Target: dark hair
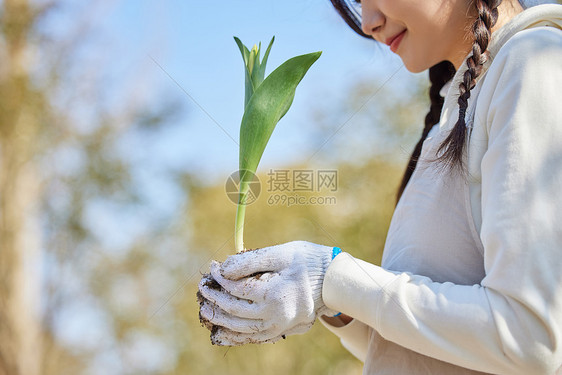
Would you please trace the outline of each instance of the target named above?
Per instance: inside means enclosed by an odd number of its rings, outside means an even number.
[[[345,0],[331,0],[331,2],[340,15],[349,26],[358,34],[369,39],[373,38],[369,35],[365,34],[362,30],[361,21],[356,15],[349,7]],[[349,0],[354,1],[356,0]]]
[[[464,171],[463,158],[463,154],[467,130],[465,120],[465,116],[470,96],[470,92],[476,83],[476,79],[481,73],[484,64],[487,60],[489,55],[487,49],[491,36],[491,29],[497,21],[498,15],[497,7],[501,4],[502,0],[473,0],[478,14],[472,28],[474,40],[472,48],[472,55],[467,58],[466,63],[468,68],[464,73],[463,80],[459,85],[459,90],[460,94],[458,99],[459,109],[459,116],[457,122],[447,137],[439,147],[437,153],[445,152],[436,159],[443,162],[452,169],[457,168]]]
[[[444,102],[444,98],[439,94],[442,88],[454,75],[456,71],[453,64],[448,61],[442,61],[429,69],[429,77],[431,85],[429,91],[429,95],[431,103],[429,111],[425,117],[424,126],[421,136],[411,155],[400,185],[397,195],[397,201],[399,200],[408,182],[416,167],[421,151],[423,143],[432,127],[439,122],[442,109]]]
[[[470,92],[475,85],[476,79],[481,73],[483,65],[488,59],[487,47],[491,37],[491,29],[496,23],[498,16],[498,7],[503,0],[471,0],[477,10],[477,16],[472,28],[473,38],[472,55],[466,59],[467,69],[459,86],[459,118],[447,137],[441,144],[437,151],[438,157],[434,161],[442,162],[447,167],[452,170],[456,169],[461,172],[465,170],[463,159],[467,130],[465,118]],[[430,109],[426,116],[422,134],[411,156],[398,191],[397,200],[399,200],[415,168],[420,155],[422,145],[433,125],[439,122],[440,114],[442,110],[443,100],[439,93],[444,84],[454,76],[455,72],[454,66],[449,61],[442,61],[429,69],[429,76],[431,84],[429,94],[431,101]],[[348,25],[362,37],[372,38],[361,31],[361,21],[349,7],[345,0],[331,0],[332,4]]]

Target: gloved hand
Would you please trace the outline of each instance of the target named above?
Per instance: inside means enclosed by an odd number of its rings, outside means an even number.
[[[211,330],[211,340],[213,344],[231,346],[252,343],[273,343],[288,335],[304,333],[310,329],[318,316],[323,314],[332,316],[336,314],[325,306],[322,299],[322,286],[325,273],[331,261],[341,250],[337,248],[319,245],[303,241],[295,241],[280,245],[244,252],[228,257],[224,263],[212,262],[210,275],[204,275],[199,285],[200,317],[203,324]]]

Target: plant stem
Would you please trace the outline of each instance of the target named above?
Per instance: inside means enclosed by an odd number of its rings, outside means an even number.
[[[245,213],[246,205],[247,194],[249,186],[247,183],[241,183],[240,186],[239,202],[238,203],[235,222],[235,251],[238,253],[244,250],[243,238]]]

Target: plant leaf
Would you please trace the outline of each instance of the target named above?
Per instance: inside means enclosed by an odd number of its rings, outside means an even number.
[[[243,44],[239,38],[235,37],[234,38],[239,48],[242,55],[244,61],[245,81],[245,92],[244,107],[246,107],[250,99],[254,92],[254,84],[252,80],[251,74],[249,70],[250,52],[247,47]]]
[[[320,56],[321,51],[295,57],[288,60],[272,72],[255,91],[247,105],[242,120],[240,131],[240,145],[239,170],[249,170],[255,173],[260,160],[271,135],[277,123],[289,109],[293,100],[296,88],[310,67]],[[241,181],[242,185],[249,181]]]
[[[251,80],[254,93],[256,90],[263,81],[263,77],[260,78],[260,56],[261,42],[260,47],[254,46],[250,52],[251,56],[249,65],[251,66]]]
[[[268,60],[269,54],[275,39],[275,36],[273,36],[268,46],[264,55],[263,60],[260,66],[260,76],[263,82],[265,75],[265,73],[266,65]]]
[[[235,41],[237,44],[239,48],[243,58],[245,66],[247,66],[249,57],[249,51],[247,47],[242,43],[240,39],[235,36],[234,37]]]

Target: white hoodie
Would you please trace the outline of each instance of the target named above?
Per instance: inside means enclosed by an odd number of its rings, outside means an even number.
[[[405,190],[393,216],[385,245],[382,268],[359,260],[346,253],[338,255],[327,270],[323,287],[323,299],[328,307],[354,317],[354,321],[341,329],[324,324],[341,338],[344,346],[365,363],[364,374],[475,374],[480,372],[498,374],[554,374],[562,367],[562,5],[547,4],[526,9],[493,34],[489,48],[490,58],[471,93],[467,115],[467,124],[471,130],[467,151],[468,179],[439,172],[435,163],[423,163],[424,158],[431,158],[458,118],[458,86],[466,69],[465,64],[457,71],[447,92],[440,121],[431,131],[423,146],[421,160]]]

